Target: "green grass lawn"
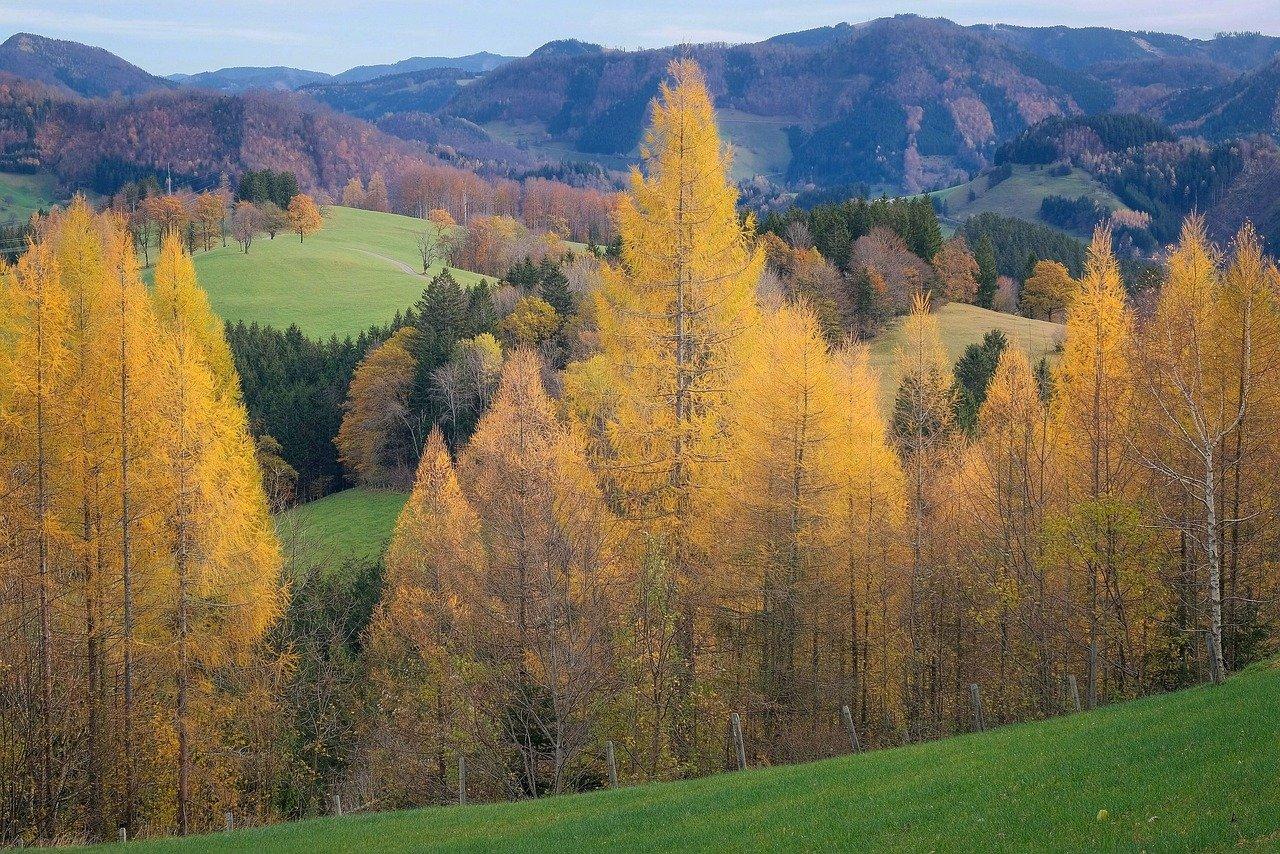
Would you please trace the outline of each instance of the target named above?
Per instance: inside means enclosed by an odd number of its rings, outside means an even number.
[[[13,220],[24,222],[35,212],[49,209],[51,205],[66,202],[65,194],[59,194],[55,177],[49,173],[25,174],[0,172],[0,224]]]
[[[1034,365],[1040,358],[1050,356],[1056,351],[1064,332],[1062,325],[989,310],[962,303],[948,303],[935,313],[943,346],[949,360],[953,363],[969,345],[979,343],[987,331],[997,329],[1003,331],[1011,345],[1023,348]],[[889,412],[903,373],[894,354],[906,345],[901,332],[903,318],[898,318],[879,336],[870,343],[869,362],[880,372],[882,411]]]
[[[350,558],[375,558],[381,555],[390,540],[396,520],[407,499],[407,494],[395,491],[352,488],[299,506],[277,517],[277,530],[290,565],[306,570],[318,563],[340,566]]]
[[[225,319],[253,321],[284,328],[295,322],[307,335],[320,336],[353,334],[391,319],[396,312],[410,307],[420,296],[428,280],[418,273],[422,264],[416,243],[418,235],[431,227],[425,221],[411,217],[333,206],[322,230],[302,242],[291,232],[280,233],[273,241],[261,234],[246,255],[235,243],[196,255],[195,262],[200,283],[209,294],[213,308]],[[455,270],[455,275],[464,286],[480,280],[479,274]]]
[[[1025,165],[1014,165],[1012,177],[989,189],[987,176],[981,176],[967,183],[930,194],[946,202],[945,222],[955,227],[971,216],[986,212],[994,212],[1004,216],[1044,224],[1039,215],[1041,204],[1047,196],[1058,195],[1071,198],[1090,196],[1111,211],[1125,207],[1118,197],[1085,171],[1074,167],[1068,176],[1051,176],[1046,167],[1036,168]],[[971,189],[976,197],[971,202],[968,197]],[[1088,238],[1086,233],[1073,236]]]
[[[1280,845],[1280,737],[1275,710],[1280,691],[1280,672],[1275,664],[1254,666],[1225,684],[1111,706],[1100,710],[935,742],[794,766],[519,803],[449,807],[314,820],[194,838],[129,844],[128,850],[182,854],[208,852],[418,851],[871,850],[896,851],[1185,851],[1276,850]]]

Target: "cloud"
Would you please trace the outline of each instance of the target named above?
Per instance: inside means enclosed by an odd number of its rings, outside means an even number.
[[[230,39],[274,45],[300,45],[312,43],[312,38],[286,28],[260,28],[227,26],[204,23],[143,18],[123,18],[83,13],[54,12],[50,10],[15,7],[0,8],[0,24],[25,29],[127,37],[152,41],[183,43],[196,39]]]

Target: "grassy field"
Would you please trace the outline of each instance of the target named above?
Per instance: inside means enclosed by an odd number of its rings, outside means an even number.
[[[1280,845],[1280,735],[1276,729],[1275,702],[1280,693],[1280,670],[1273,664],[1255,666],[1224,684],[1121,704],[1095,711],[924,744],[794,766],[519,803],[451,807],[323,819],[181,840],[131,843],[127,850],[158,853],[339,851],[396,852],[435,850],[484,851],[803,850],[966,851],[1191,851],[1276,850]]]
[[[1110,210],[1124,208],[1123,203],[1110,191],[1085,171],[1073,167],[1069,176],[1051,176],[1047,169],[1015,164],[1012,177],[992,187],[988,187],[988,178],[982,175],[972,181],[930,194],[946,203],[945,222],[953,228],[972,216],[988,211],[1033,222],[1042,222],[1039,217],[1040,205],[1047,196],[1057,195],[1073,198],[1086,195],[1093,198]],[[974,195],[973,201],[968,199],[971,189]]]
[[[56,179],[49,173],[25,174],[0,172],[0,224],[11,220],[26,221],[32,213],[42,210],[48,210],[51,205],[67,201],[65,196],[58,192]]]
[[[941,340],[949,360],[954,363],[968,346],[979,342],[988,330],[997,329],[1003,331],[1011,345],[1023,348],[1034,365],[1041,357],[1051,356],[1056,350],[1063,334],[1063,327],[1059,324],[997,312],[962,303],[949,303],[936,312]],[[871,342],[869,350],[870,362],[880,372],[882,411],[889,412],[902,375],[895,353],[905,345],[901,330],[902,318],[892,323],[886,331]]]
[[[390,539],[398,515],[407,500],[407,494],[393,491],[352,488],[300,506],[277,516],[277,530],[290,564],[305,569],[319,562],[339,565],[349,558],[374,558],[380,556]]]
[[[351,334],[391,319],[395,312],[409,307],[419,298],[428,280],[420,274],[421,260],[416,243],[418,235],[430,227],[417,218],[333,206],[322,230],[300,243],[295,233],[281,233],[273,240],[259,235],[246,255],[235,243],[195,256],[199,280],[209,294],[213,307],[224,319],[254,321],[283,328],[294,322],[308,335]],[[464,286],[480,280],[476,273],[455,270],[455,275]]]
[[[788,126],[799,123],[797,119],[759,116],[731,109],[718,109],[717,122],[724,139],[733,146],[734,154],[731,176],[734,181],[746,180],[758,175],[763,175],[776,181],[784,180],[791,158],[790,144],[784,129]]]

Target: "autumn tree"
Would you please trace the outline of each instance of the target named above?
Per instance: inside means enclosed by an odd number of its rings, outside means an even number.
[[[715,445],[724,428],[725,391],[738,367],[736,356],[744,332],[755,324],[754,290],[765,260],[751,242],[752,222],[738,220],[735,190],[727,179],[729,154],[721,144],[701,69],[692,61],[678,61],[670,66],[672,81],[663,85],[642,150],[646,172],[632,172],[629,192],[619,201],[617,217],[622,238],[621,265],[606,270],[596,307],[603,359],[617,393],[606,416],[612,447],[606,475],[619,508],[647,531],[651,542],[659,542],[668,582],[679,594],[678,655],[680,722],[672,734],[684,759],[695,759],[696,719],[690,706],[697,680],[697,618],[703,603],[700,564],[694,550],[694,530],[706,513],[702,493],[719,475]]]
[[[231,222],[231,232],[247,254],[254,239],[262,229],[263,223],[261,212],[253,203],[246,201],[241,201],[236,204]]]
[[[1131,607],[1135,592],[1128,580],[1140,533],[1131,526],[1137,515],[1133,504],[1136,468],[1130,444],[1136,419],[1133,321],[1125,296],[1109,233],[1101,228],[1095,234],[1084,273],[1067,312],[1064,351],[1055,371],[1054,394],[1055,440],[1064,465],[1063,480],[1069,495],[1060,528],[1068,557],[1083,576],[1086,636],[1086,702],[1091,709],[1099,700],[1104,675],[1110,675],[1119,690],[1131,682],[1133,664]]]
[[[958,235],[942,243],[932,262],[942,285],[942,296],[949,301],[968,303],[973,303],[977,295],[979,270],[978,262],[970,251],[962,235]]]
[[[340,430],[335,440],[341,462],[358,482],[373,485],[401,484],[407,482],[420,448],[421,420],[411,405],[417,362],[411,350],[418,330],[406,326],[368,354],[353,375],[344,408],[345,412]]]
[[[319,209],[312,198],[305,194],[299,193],[290,200],[288,208],[288,218],[289,224],[293,231],[299,234],[300,242],[304,240],[307,235],[315,233],[323,227],[323,218]]]
[[[1065,266],[1055,261],[1037,261],[1031,274],[1024,283],[1019,298],[1019,308],[1029,317],[1043,319],[1051,319],[1055,314],[1064,310],[1069,302],[1075,286],[1074,282]]]
[[[484,594],[486,554],[481,534],[481,520],[463,495],[442,433],[436,428],[427,440],[409,500],[399,516],[387,555],[383,594],[368,631],[377,731],[371,750],[381,790],[391,792],[391,803],[405,806],[447,802],[454,795],[449,769],[460,744],[455,734],[472,709],[464,662],[474,655],[483,636]]]
[[[1179,245],[1168,260],[1169,274],[1153,319],[1141,332],[1141,402],[1154,417],[1144,423],[1154,441],[1137,440],[1133,450],[1172,492],[1162,511],[1165,519],[1193,547],[1204,615],[1209,677],[1217,683],[1225,678],[1224,621],[1224,557],[1226,531],[1244,520],[1238,492],[1233,499],[1227,485],[1234,477],[1238,491],[1240,472],[1232,472],[1232,455],[1243,455],[1250,415],[1274,403],[1277,320],[1274,285],[1278,279],[1274,267],[1264,260],[1256,234],[1248,227],[1238,235],[1230,265],[1221,271],[1205,235],[1203,219],[1192,217],[1184,226]]]
[[[592,714],[608,699],[614,672],[611,652],[614,567],[611,553],[609,515],[587,462],[582,438],[573,426],[560,423],[542,385],[542,361],[528,350],[513,353],[504,364],[497,394],[460,461],[462,488],[481,519],[486,568],[483,578],[482,659],[494,662],[490,692],[478,697],[497,741],[485,763],[505,763],[504,754],[513,750],[517,758],[518,792],[531,796],[559,793],[577,786],[577,780],[592,767],[588,750],[595,742],[597,721]]]

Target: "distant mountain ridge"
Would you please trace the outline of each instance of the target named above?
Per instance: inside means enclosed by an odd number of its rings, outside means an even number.
[[[498,68],[517,58],[482,51],[477,53],[459,57],[415,57],[388,64],[358,66],[332,76],[334,82],[360,82],[395,74],[439,68],[456,68],[465,71],[481,73]]]
[[[262,90],[291,90],[330,79],[332,74],[282,66],[265,67],[231,67],[193,74],[169,74],[166,79],[184,86],[228,93],[236,93],[255,89]]]
[[[176,84],[151,74],[102,48],[20,32],[0,44],[0,72],[39,82],[76,95],[94,98],[120,95],[131,97],[153,91],[171,89]]]

